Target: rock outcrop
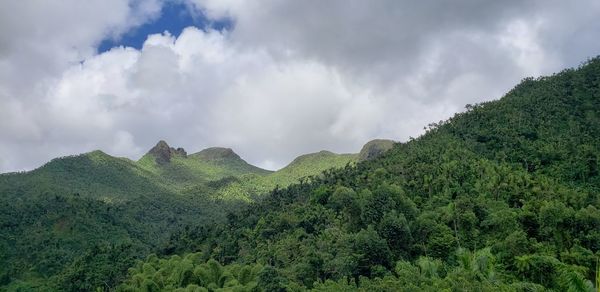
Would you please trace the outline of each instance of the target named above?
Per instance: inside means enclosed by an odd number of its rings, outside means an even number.
[[[186,151],[182,148],[176,148],[170,147],[165,141],[161,140],[147,153],[151,155],[155,158],[156,163],[161,165],[169,163],[174,155],[178,155],[183,157],[187,157]]]

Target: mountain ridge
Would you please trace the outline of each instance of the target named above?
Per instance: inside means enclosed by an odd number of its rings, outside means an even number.
[[[133,260],[168,245],[168,238],[186,226],[194,225],[194,220],[201,220],[206,226],[225,220],[225,214],[260,197],[276,186],[284,187],[306,176],[316,176],[325,169],[344,166],[355,157],[327,152],[304,155],[315,163],[291,163],[282,171],[269,171],[250,165],[229,148],[211,147],[189,155],[184,149],[171,147],[166,141],[161,140],[138,160],[112,156],[100,150],[56,158],[29,172],[0,174],[0,221],[12,231],[10,237],[0,237],[0,248],[8,252],[0,256],[0,266],[7,267],[6,273],[0,269],[0,279],[18,278],[30,283],[49,278],[67,285],[76,281],[70,273],[84,262],[94,265],[92,258],[119,251],[128,254],[125,258],[107,264],[107,269],[123,270],[132,265]],[[32,245],[40,238],[47,238],[43,247]],[[35,286],[28,286],[23,290],[46,290]],[[59,274],[67,280],[56,279]],[[54,263],[50,268],[46,262]],[[58,256],[63,260],[56,262]],[[48,242],[53,248],[47,247]]]
[[[216,161],[230,159],[243,161],[245,163],[266,172],[272,173],[297,163],[307,158],[319,155],[357,155],[361,157],[367,155],[363,153],[371,144],[388,143],[397,143],[387,139],[375,139],[365,143],[358,153],[336,153],[329,150],[321,150],[316,152],[301,154],[280,169],[276,170],[267,170],[251,164],[247,162],[236,153],[232,148],[216,146],[212,146],[190,154],[182,147],[172,147],[164,140],[160,140],[143,155],[138,160],[133,160],[127,157],[115,156],[109,154],[100,149],[97,149],[82,153],[56,157],[51,159],[40,166],[30,170],[5,172],[0,174],[0,176],[5,175],[16,175],[29,173],[45,167],[49,164],[51,165],[57,161],[75,159],[79,157],[102,156],[117,159],[134,163],[138,163],[149,156],[154,158],[158,165],[164,165],[169,163],[172,157],[177,156],[185,158],[194,158],[209,161]],[[381,152],[387,151],[392,148],[387,148]],[[369,159],[373,159],[377,156],[373,155]],[[363,158],[359,158],[359,160],[368,160]]]

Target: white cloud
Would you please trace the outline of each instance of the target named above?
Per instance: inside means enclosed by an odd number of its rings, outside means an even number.
[[[30,1],[0,3],[0,171],[30,169],[54,157],[100,148],[112,154],[137,158],[160,138],[191,152],[210,146],[230,146],[250,162],[270,168],[280,167],[300,154],[325,149],[341,152],[357,151],[369,139],[379,137],[403,140],[419,134],[428,123],[447,118],[469,103],[498,98],[525,76],[551,73],[599,54],[600,4],[592,0],[583,0],[570,3],[555,1],[511,1],[505,2],[458,1],[417,4],[411,1],[241,1],[185,0],[212,18],[229,17],[235,22],[231,31],[217,31],[188,28],[178,37],[167,34],[150,35],[141,50],[119,47],[96,56],[95,47],[105,36],[116,36],[156,16],[161,7],[161,1],[88,1],[85,6],[78,1]]]
[[[342,151],[353,151],[375,131],[382,109],[364,91],[347,83],[336,70],[315,62],[302,62],[294,60],[280,61],[260,51],[234,49],[229,45],[230,41],[225,35],[215,31],[204,32],[195,28],[187,28],[177,39],[168,34],[150,36],[141,50],[118,48],[88,59],[82,64],[67,70],[46,97],[46,113],[53,118],[55,128],[83,139],[70,142],[83,143],[89,132],[109,138],[113,132],[127,133],[125,145],[150,145],[161,137],[176,145],[183,145],[193,150],[212,145],[222,145],[238,149],[240,153],[258,164],[269,158],[271,165],[281,166],[296,155],[309,151],[317,151],[326,145]],[[97,142],[117,155],[139,156],[143,152],[132,153],[131,149],[103,144],[106,139]]]
[[[62,99],[48,100],[51,89],[66,71],[73,72],[81,60],[92,58],[100,41],[108,36],[116,37],[122,33],[158,15],[161,5],[159,1],[93,0],[83,2],[76,0],[30,0],[26,1],[0,1],[0,110],[2,114],[0,118],[0,171],[30,169],[55,156],[80,152],[97,143],[92,133],[71,133],[69,128],[61,129],[52,127],[79,122],[67,120],[73,115],[84,115],[79,104],[74,109],[60,103]],[[65,116],[50,116],[48,107],[55,108],[62,106],[65,110]],[[68,146],[73,140],[86,141]]]

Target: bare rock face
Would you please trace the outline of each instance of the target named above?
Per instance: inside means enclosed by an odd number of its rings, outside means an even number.
[[[180,156],[187,157],[186,151],[182,148],[177,148],[177,149],[170,147],[165,141],[161,140],[147,153],[155,157],[155,160],[157,164],[161,165],[169,163],[174,155],[178,155]]]
[[[377,139],[371,141],[364,145],[359,154],[359,161],[370,160],[380,156],[384,153],[393,148],[395,142],[391,140]]]
[[[179,147],[178,148],[174,150],[175,154],[180,155],[184,157],[187,157],[187,152],[183,149],[185,148]],[[173,150],[173,148],[169,148],[172,150]]]

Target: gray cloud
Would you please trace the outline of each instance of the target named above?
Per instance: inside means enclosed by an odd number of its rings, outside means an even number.
[[[191,9],[199,9],[215,19],[228,16],[236,23],[231,31],[203,31],[190,27],[176,38],[167,34],[150,36],[141,50],[117,48],[96,56],[94,47],[106,36],[116,36],[158,15],[162,1],[91,1],[83,5],[77,1],[31,1],[1,2],[0,11],[0,171],[31,169],[54,157],[101,148],[112,154],[137,158],[160,138],[192,151],[215,145],[231,147],[250,162],[273,168],[280,167],[299,154],[326,149],[341,152],[357,151],[369,138],[381,137],[402,140],[420,134],[424,125],[450,116],[468,103],[498,98],[523,77],[552,73],[600,53],[600,3],[594,0],[564,1],[382,1],[285,1],[189,0]]]

